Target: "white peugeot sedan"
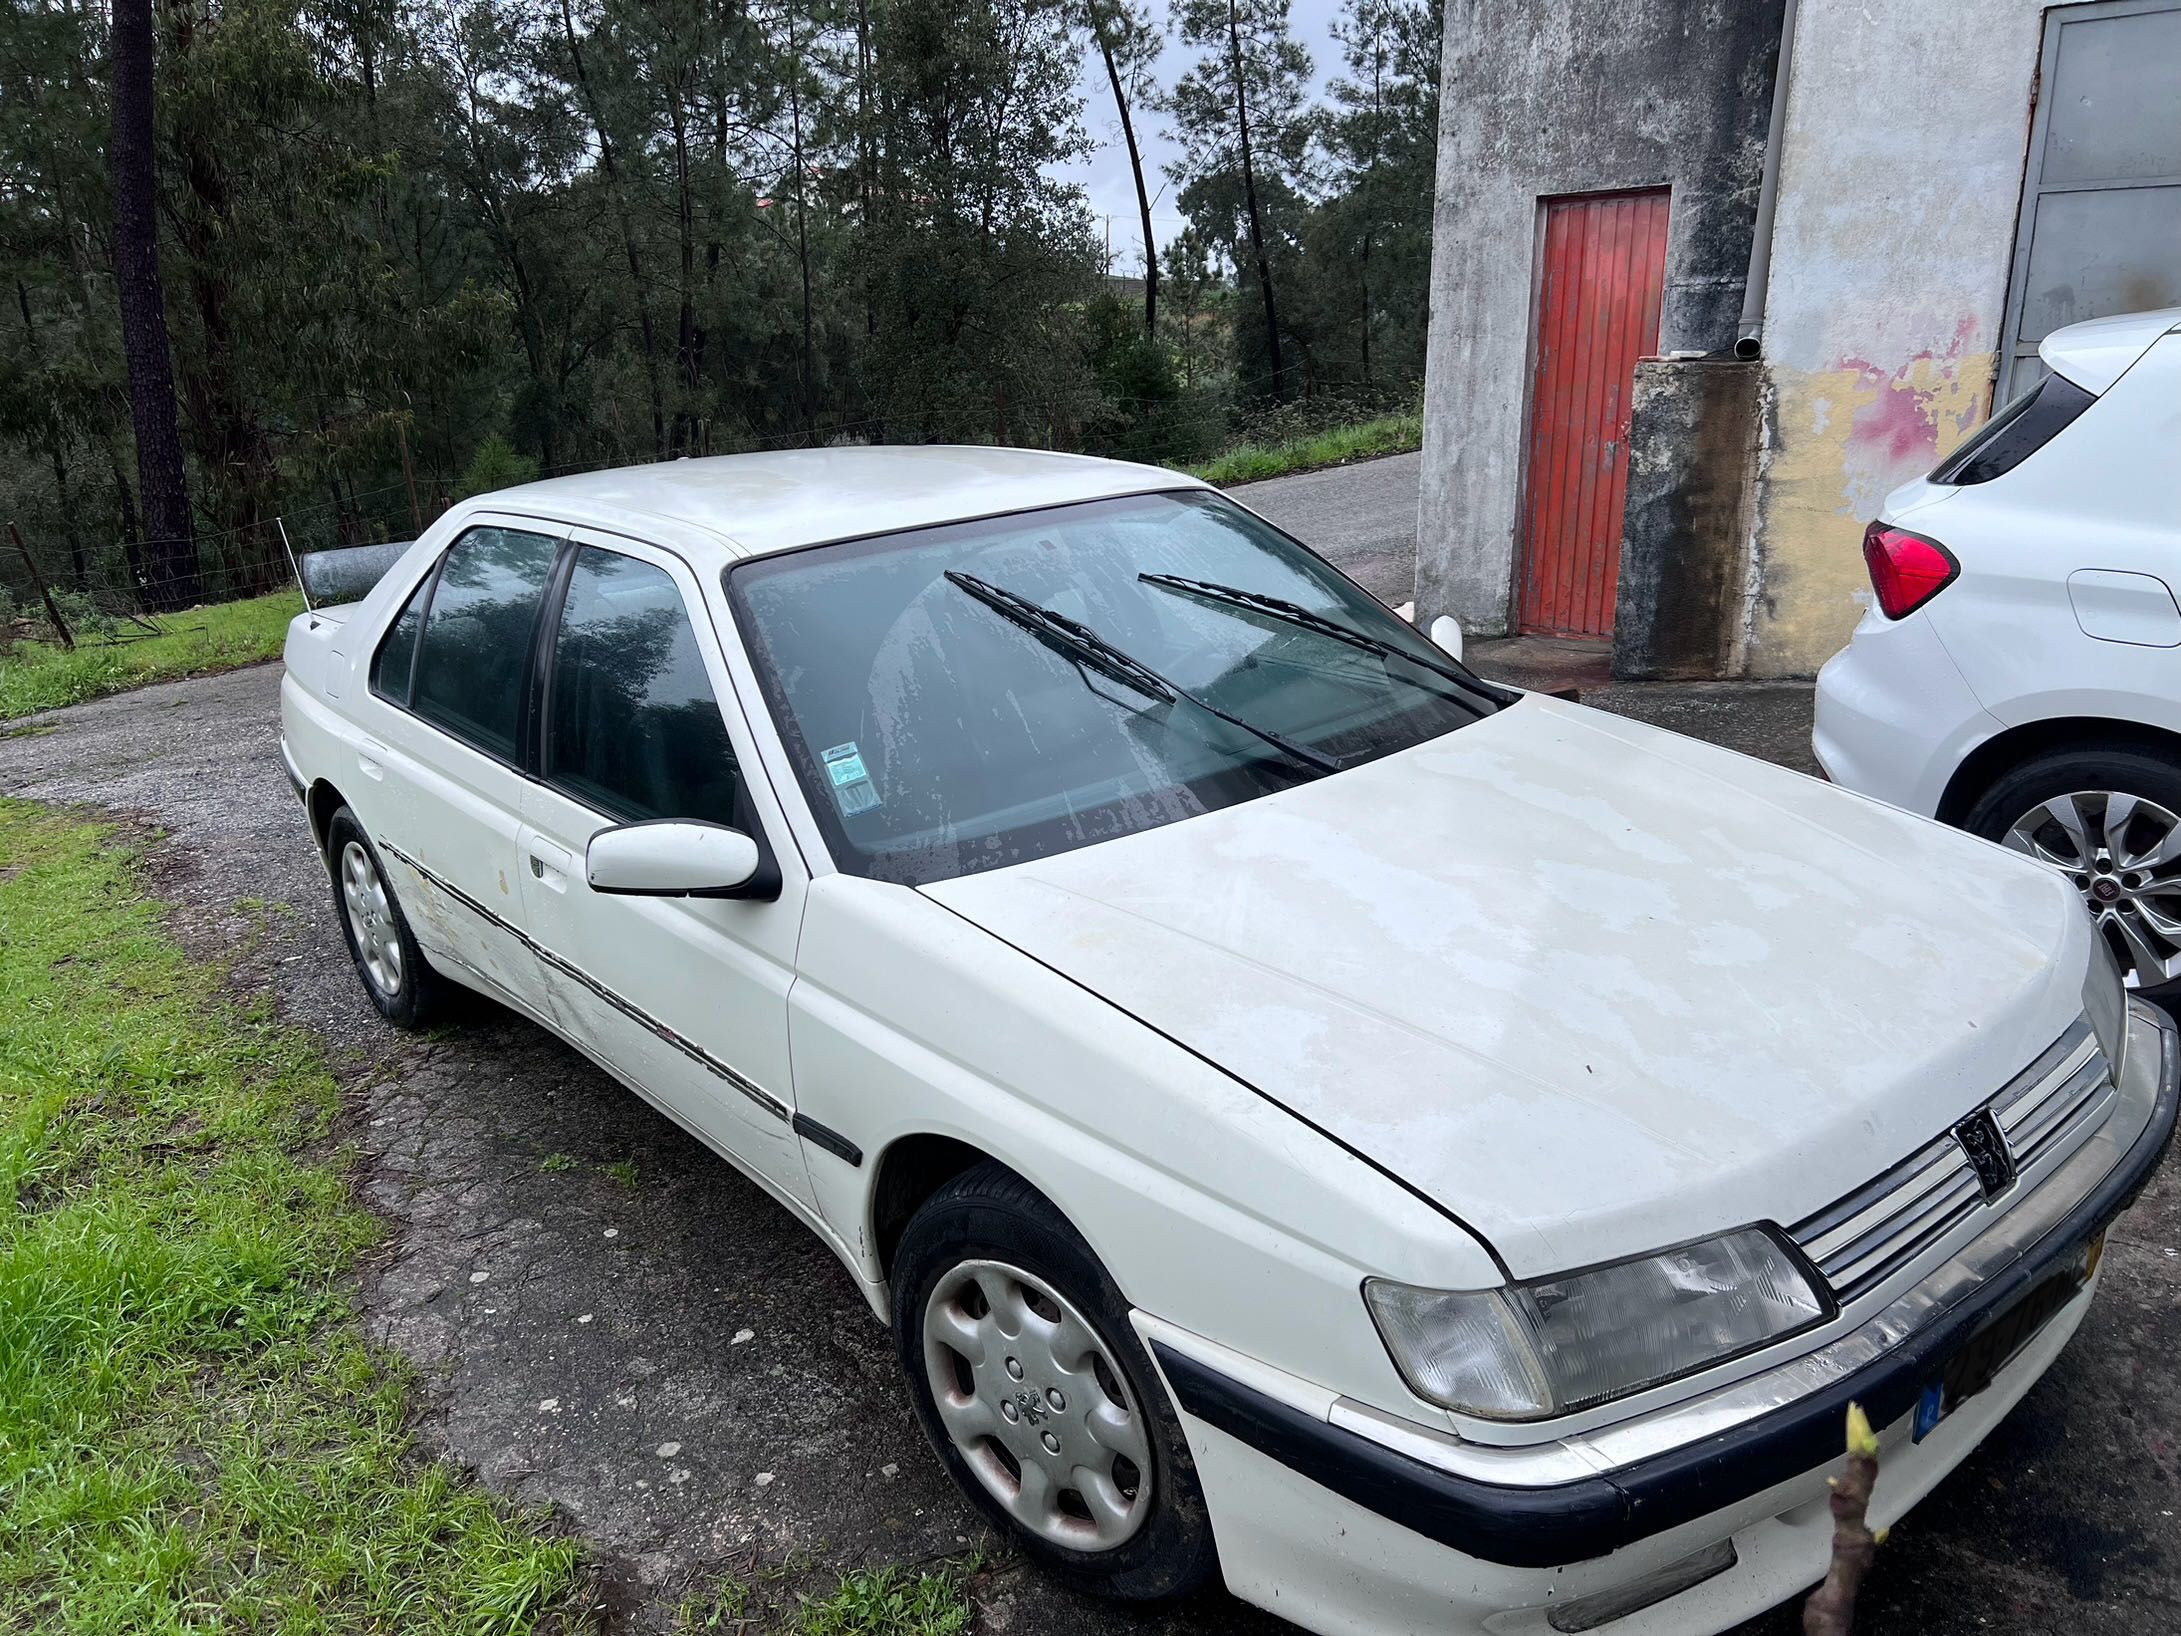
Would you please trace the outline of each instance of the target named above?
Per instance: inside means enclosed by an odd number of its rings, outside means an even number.
[[[1323,1632],[1718,1631],[1816,1580],[1828,1556],[1827,1486],[1853,1399],[1885,1430],[1876,1519],[1898,1516],[1969,1452],[2053,1361],[2092,1299],[2105,1228],[2150,1175],[2176,1121],[2175,1033],[2124,988],[2066,881],[1964,835],[1717,748],[1481,680],[1291,538],[1207,487],[1161,470],[1018,450],[848,449],[710,459],[549,481],[457,505],[356,605],[303,615],[288,640],[282,744],[366,989],[387,1018],[414,1025],[452,983],[483,991],[564,1037],[733,1163],[826,1242],[891,1329],[921,1423],[969,1499],[1057,1577],[1123,1599],[1177,1596],[1219,1573],[1239,1596]]]
[[[1875,596],[1850,643],[1819,676],[1814,751],[1835,782],[1995,840],[2053,866],[2073,882],[2132,985],[2165,1002],[2181,1001],[2181,571],[2181,308],[2072,325],[2045,338],[2039,353],[2050,375],[2006,407],[1928,477],[1892,493],[1864,540]]]

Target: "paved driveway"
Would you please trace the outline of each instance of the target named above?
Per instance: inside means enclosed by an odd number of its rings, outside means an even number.
[[[1414,565],[1421,454],[1407,453],[1240,486],[1233,490],[1235,497],[1336,562],[1379,597],[1397,606],[1414,595]]]
[[[145,815],[170,833],[153,864],[184,938],[322,1038],[348,1085],[369,1197],[394,1228],[362,1287],[374,1336],[413,1357],[424,1373],[426,1438],[507,1496],[557,1505],[604,1559],[606,1600],[618,1628],[658,1628],[691,1581],[811,1554],[833,1566],[928,1561],[982,1539],[969,1507],[950,1491],[912,1424],[887,1341],[830,1255],[760,1193],[552,1038],[487,1006],[441,1037],[420,1041],[388,1031],[363,1001],[339,940],[324,879],[276,760],[277,666],[146,690],[57,713],[35,733],[0,736],[0,792]],[[2115,1237],[2104,1296],[2062,1362],[1988,1445],[1897,1531],[1870,1590],[1867,1631],[2133,1633],[2181,1628],[2181,1261],[2181,1195],[2173,1166]],[[1151,1616],[1130,1615],[1068,1597],[1000,1553],[978,1587],[982,1630],[1259,1634],[1287,1628],[1217,1595]],[[1786,759],[1800,753],[1808,697],[1798,689],[1618,689],[1603,702]],[[1751,1630],[1785,1636],[1799,1624],[1784,1610]]]

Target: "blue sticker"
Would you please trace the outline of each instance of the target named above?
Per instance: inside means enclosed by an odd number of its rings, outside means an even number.
[[[851,741],[822,751],[822,757],[839,807],[844,816],[856,816],[877,808],[881,802],[856,743]]]
[[[1911,1440],[1918,1444],[1941,1422],[1945,1413],[1945,1388],[1943,1382],[1932,1382],[1923,1390],[1916,1411]]]

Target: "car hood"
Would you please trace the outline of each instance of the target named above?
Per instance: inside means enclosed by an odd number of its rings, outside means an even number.
[[[1534,696],[1469,728],[1291,791],[1057,856],[926,886],[926,894],[1202,1055],[1432,1199],[1487,1240],[1516,1277],[1568,1270],[1759,1220],[1792,1223],[1868,1180],[1990,1097],[2079,1014],[2090,931],[2065,880],[1996,847],[1776,767],[1617,717]]]

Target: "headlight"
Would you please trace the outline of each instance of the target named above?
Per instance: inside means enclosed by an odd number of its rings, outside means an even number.
[[[2102,933],[2093,933],[2093,951],[2083,990],[2084,1006],[2096,1038],[2111,1067],[2114,1083],[2120,1080],[2127,1037],[2127,1000],[2125,983],[2115,956]]]
[[[1367,1281],[1364,1293],[1381,1335],[1403,1377],[1422,1397],[1457,1411],[1493,1420],[1539,1420],[1623,1396],[1714,1364],[1824,1321],[1834,1309],[1771,1230],[1752,1227],[1659,1254],[1525,1284],[1478,1292],[1433,1291],[1382,1280]]]

